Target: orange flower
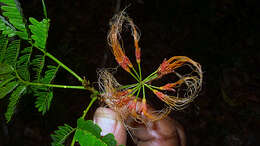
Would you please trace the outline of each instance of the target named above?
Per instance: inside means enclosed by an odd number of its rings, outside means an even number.
[[[199,64],[191,59],[185,56],[175,56],[173,57],[168,60],[165,59],[158,69],[157,72],[158,78],[160,78],[164,75],[174,72],[174,70],[182,66],[187,63],[189,63],[199,68]]]
[[[185,80],[193,79],[195,77],[185,77],[179,80],[174,83],[169,83],[163,86],[159,87],[160,90],[166,90],[176,92],[175,88],[174,90],[173,88],[182,84],[184,84],[182,83],[186,81]]]
[[[116,60],[121,67],[128,72],[130,72],[129,66],[131,69],[133,66],[129,59],[125,54],[122,48],[120,42],[119,44],[118,36],[121,29],[121,25],[123,24],[113,23],[115,24],[112,24],[110,32],[108,36],[108,41],[111,47],[112,47],[112,51],[114,55]],[[120,20],[119,22],[121,22]]]
[[[122,12],[113,17],[111,23],[111,28],[108,36],[108,40],[109,44],[112,48],[112,51],[114,55],[116,60],[121,67],[128,72],[130,72],[130,68],[133,68],[133,66],[128,57],[126,56],[124,51],[120,43],[120,34],[122,30],[122,25],[123,27],[124,23],[128,23],[131,27],[132,33],[132,35],[134,39],[135,52],[136,60],[139,65],[140,61],[141,55],[141,50],[138,44],[139,39],[139,35],[137,31],[137,28],[133,22],[131,18],[130,18],[123,12]]]
[[[164,118],[172,109],[177,110],[183,109],[185,107],[196,97],[201,89],[202,83],[202,72],[200,64],[185,56],[174,56],[167,60],[165,59],[156,71],[143,80],[142,79],[140,63],[141,61],[141,49],[139,46],[139,37],[138,29],[133,22],[133,20],[126,15],[124,11],[123,11],[113,17],[110,23],[111,27],[108,36],[108,42],[112,49],[111,50],[117,62],[123,69],[131,74],[138,82],[135,86],[127,85],[120,89],[121,85],[116,80],[113,75],[106,71],[100,72],[99,83],[101,87],[103,100],[110,108],[117,112],[119,116],[123,121],[127,121],[129,117],[133,119],[137,122],[141,122],[145,124],[149,122]],[[130,26],[134,42],[136,62],[138,63],[139,74],[137,73],[128,57],[126,55],[123,48],[123,42],[120,34],[122,31],[123,26]],[[145,92],[145,86],[152,90],[155,95],[162,101],[168,105],[159,111],[150,110],[153,109],[146,103]],[[171,73],[175,74],[175,77],[180,78],[176,81],[171,81],[160,87],[151,85],[153,80],[161,79],[161,77]],[[142,85],[143,91],[143,96],[142,101],[138,96]],[[179,70],[185,65],[184,71]],[[135,75],[130,71],[134,71]],[[167,94],[163,93],[167,91]]]
[[[135,52],[136,60],[139,65],[141,58],[141,49],[138,44],[139,38],[139,33],[138,35],[137,29],[135,25],[132,20],[133,19],[128,18],[128,21],[131,27],[132,31],[132,35],[134,38]]]

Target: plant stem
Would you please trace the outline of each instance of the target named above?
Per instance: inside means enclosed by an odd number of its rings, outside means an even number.
[[[151,85],[143,84],[152,91],[153,91],[153,88],[151,87],[149,86]]]
[[[65,88],[76,89],[80,89],[85,90],[87,89],[83,86],[77,86],[63,85],[53,84],[49,84],[37,83],[29,82],[25,81],[26,84],[36,86],[44,86],[48,87],[61,88]]]
[[[97,99],[96,95],[95,97],[92,98],[88,106],[83,112],[82,118],[84,119],[87,113],[92,105]]]
[[[151,87],[152,87],[152,88],[161,90],[160,87],[149,85],[147,86]],[[146,83],[146,85],[147,85],[147,84]]]
[[[130,71],[129,73],[139,82],[139,79]]]
[[[141,86],[138,90],[135,100],[136,98],[136,101],[138,97],[141,90]]]
[[[74,135],[72,142],[71,141],[71,146],[74,146],[76,140]]]
[[[143,99],[146,99],[145,94],[145,89],[144,84],[142,85],[143,91]]]
[[[140,83],[136,83],[136,84],[125,85],[118,88],[118,89],[122,89],[135,87]]]
[[[47,13],[46,6],[44,0],[42,0],[43,10],[43,11],[45,18],[49,18],[47,17]]]
[[[83,119],[87,116],[86,115],[90,108],[97,99],[96,95],[95,97],[93,97],[87,107],[83,112],[83,114],[81,118]],[[71,146],[74,146],[76,139],[75,138],[75,134],[71,143]]]
[[[75,89],[90,90],[88,89],[83,86],[75,86],[65,85],[51,84],[38,83],[26,81],[23,80],[16,71],[15,71],[17,78],[23,83],[27,85],[38,86],[55,87],[53,88],[68,88]]]
[[[156,70],[155,72],[154,72],[144,79],[143,82],[146,82],[150,80],[157,72]]]
[[[141,85],[142,84],[138,84],[137,86],[132,89],[132,93],[128,96],[133,96],[139,89]]]
[[[79,80],[82,84],[83,80],[83,79],[68,67],[65,65],[55,57],[49,53],[40,48],[37,47],[37,49],[38,49],[51,59],[57,63],[66,70]]]
[[[140,63],[138,63],[138,67],[139,71],[140,75],[139,73],[140,80],[141,82],[142,78],[141,69]]]
[[[141,81],[140,77],[134,67],[132,69],[135,73],[137,77],[139,80],[140,81]]]

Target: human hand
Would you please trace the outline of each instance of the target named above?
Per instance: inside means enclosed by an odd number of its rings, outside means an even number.
[[[176,121],[175,120],[168,117],[167,118],[154,122],[150,125],[147,127],[143,125],[141,125],[133,131],[134,135],[133,136],[137,139],[137,143],[135,143],[139,146],[185,146],[186,144],[186,139],[183,127]],[[94,122],[100,126],[102,130],[102,131],[101,135],[105,135],[109,133],[113,133],[119,145],[120,144],[126,145],[127,134],[125,128],[121,122],[117,117],[116,113],[112,110],[108,108],[99,107],[96,111],[94,115]]]

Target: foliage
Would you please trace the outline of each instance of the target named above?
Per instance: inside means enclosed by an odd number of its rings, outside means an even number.
[[[109,134],[104,136],[105,137],[101,137],[100,132],[101,134],[101,129],[95,124],[91,120],[87,120],[87,121],[81,118],[79,118],[77,122],[77,129],[74,136],[75,140],[81,144],[81,145],[96,146],[98,145],[103,146],[115,146],[116,144],[116,142],[113,135]]]
[[[58,130],[54,131],[54,134],[51,135],[52,141],[53,139],[52,146],[62,146],[64,142],[71,133],[75,131],[75,128],[73,128],[70,126],[66,124],[63,125],[65,126],[60,126],[59,125]]]
[[[67,140],[68,136],[74,132],[75,132],[73,139],[74,142],[78,142],[80,145],[85,146],[116,146],[116,142],[117,143],[112,134],[108,134],[102,137],[100,134],[101,132],[100,126],[99,128],[98,125],[94,124],[93,121],[89,120],[84,120],[83,118],[79,118],[77,122],[77,126],[76,128],[72,128],[72,127],[66,124],[64,126],[60,126],[58,127],[59,129],[54,132],[51,136],[53,140],[52,145],[55,146],[62,146],[66,138]]]
[[[79,119],[77,128],[73,128],[65,123],[64,126],[59,126],[57,130],[51,136],[53,140],[52,145],[63,145],[68,136],[74,132],[75,132],[74,141],[78,142],[82,145],[105,145],[112,146],[117,145],[113,135],[109,134],[103,137],[100,136],[101,129],[91,121],[85,121],[83,118],[85,117],[88,110],[95,100],[98,93],[94,88],[87,85],[88,81],[84,80],[75,73],[56,58],[47,52],[46,46],[47,38],[48,38],[49,22],[45,5],[43,0],[42,1],[44,14],[45,18],[39,21],[31,17],[27,21],[23,14],[18,0],[0,0],[3,6],[1,6],[2,16],[0,14],[0,99],[7,97],[9,97],[9,102],[5,116],[7,122],[11,122],[10,121],[15,112],[17,105],[24,94],[31,94],[36,97],[35,106],[43,116],[50,108],[53,97],[53,87],[64,88],[86,89],[93,92],[92,98],[94,99],[85,111],[83,117]],[[76,77],[82,84],[82,86],[75,86],[57,85],[52,83],[60,67],[62,67]],[[51,65],[46,64],[46,57],[48,57],[59,65]]]
[[[51,100],[53,96],[52,87],[31,86],[34,85],[38,85],[35,83],[51,83],[55,76],[58,70],[58,67],[48,65],[45,69],[45,55],[40,55],[35,49],[40,48],[38,49],[46,50],[46,42],[48,35],[49,21],[48,19],[44,19],[40,22],[33,18],[29,18],[30,23],[29,27],[24,17],[21,9],[20,4],[17,0],[1,0],[0,2],[5,5],[1,6],[2,14],[0,23],[1,37],[0,59],[2,68],[1,75],[1,84],[3,92],[1,92],[1,98],[3,98],[12,92],[12,93],[9,99],[10,101],[6,114],[7,121],[9,122],[14,112],[15,106],[23,94],[27,92],[33,92],[37,98],[35,103],[35,107],[43,114],[50,108]],[[36,79],[32,81],[31,79]]]

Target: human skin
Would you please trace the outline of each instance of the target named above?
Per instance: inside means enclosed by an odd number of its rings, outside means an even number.
[[[183,127],[175,120],[171,118],[167,117],[167,118],[154,122],[150,125],[148,127],[141,125],[132,132],[135,135],[133,135],[137,140],[136,142],[137,146],[186,146],[186,138]],[[127,133],[125,129],[125,128],[121,122],[117,117],[116,113],[112,110],[108,108],[101,107],[96,110],[93,121],[100,126],[102,130],[102,131],[101,135],[105,135],[109,133],[113,133],[119,145],[120,144],[126,145],[126,143]]]

